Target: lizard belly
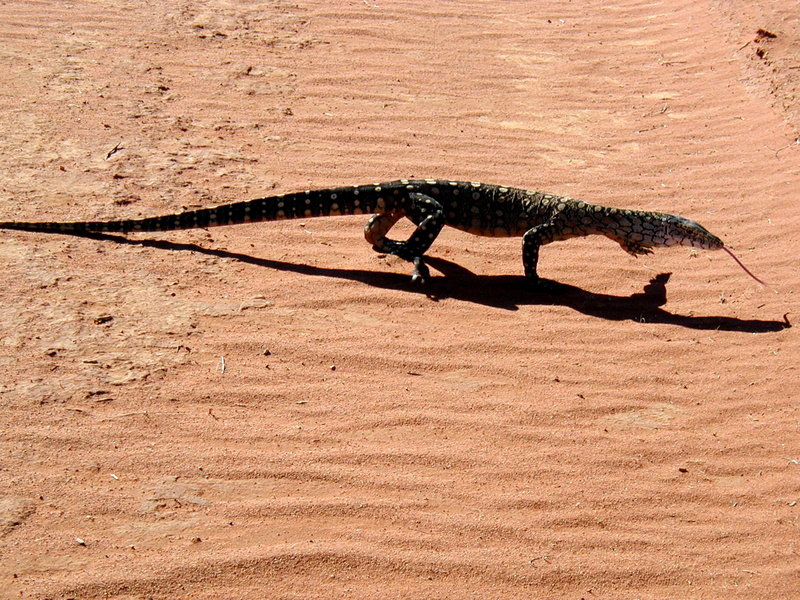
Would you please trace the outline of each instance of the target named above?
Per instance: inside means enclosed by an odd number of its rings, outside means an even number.
[[[535,224],[526,219],[518,219],[511,222],[501,221],[488,222],[477,217],[466,222],[465,221],[456,219],[452,220],[448,218],[445,223],[451,227],[475,235],[485,237],[520,237]]]

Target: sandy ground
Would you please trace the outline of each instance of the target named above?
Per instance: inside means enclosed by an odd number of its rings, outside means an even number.
[[[51,2],[11,1],[0,3],[0,219],[70,220],[151,215],[297,189],[415,177],[475,180],[555,192],[609,205],[675,212],[699,221],[725,240],[772,289],[758,287],[724,254],[673,248],[636,261],[605,238],[574,240],[543,249],[540,273],[563,284],[553,293],[530,293],[521,284],[520,243],[444,231],[431,251],[435,277],[426,293],[409,285],[409,265],[374,253],[362,240],[362,218],[320,219],[135,236],[127,243],[0,231],[0,596],[11,598],[586,598],[800,598],[800,442],[798,320],[800,193],[800,27],[794,2],[687,0],[538,1],[534,2],[348,0]]]

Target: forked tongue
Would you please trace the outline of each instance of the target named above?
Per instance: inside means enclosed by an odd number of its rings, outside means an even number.
[[[742,262],[730,249],[725,246],[722,246],[722,249],[726,251],[746,273],[752,278],[760,284],[765,287],[769,287],[769,285],[754,275]]]

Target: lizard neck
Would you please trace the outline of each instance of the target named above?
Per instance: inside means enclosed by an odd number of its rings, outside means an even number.
[[[603,235],[620,243],[631,243],[658,246],[668,245],[664,232],[665,214],[647,211],[622,209],[591,204],[579,201],[574,201],[567,204],[564,210],[560,212],[559,217],[566,220],[573,230],[574,235]]]

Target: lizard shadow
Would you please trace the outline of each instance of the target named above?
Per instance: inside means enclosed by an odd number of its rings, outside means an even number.
[[[542,290],[530,290],[523,277],[505,276],[477,276],[457,265],[432,257],[427,260],[428,264],[446,275],[444,279],[448,284],[440,297],[452,297],[515,310],[519,305],[544,304],[565,306],[584,314],[611,321],[631,321],[675,325],[691,329],[706,330],[737,331],[751,333],[764,333],[780,331],[792,327],[786,315],[780,320],[742,319],[734,317],[681,315],[669,312],[663,308],[667,301],[666,285],[672,273],[661,273],[650,279],[641,292],[626,296],[618,296],[593,292],[571,285],[546,279]]]
[[[203,247],[196,244],[147,239],[134,239],[110,234],[86,233],[82,237],[167,250],[195,252],[276,270],[293,272],[310,276],[332,277],[360,282],[375,287],[424,294],[434,301],[450,298],[506,310],[517,310],[524,305],[549,305],[564,306],[587,315],[611,321],[629,321],[675,325],[691,329],[733,331],[752,333],[776,332],[791,327],[787,317],[780,320],[741,319],[724,316],[700,316],[675,314],[661,308],[667,303],[666,286],[672,273],[661,273],[652,278],[642,291],[628,296],[618,296],[593,292],[571,285],[545,279],[543,288],[531,289],[523,277],[503,275],[478,275],[455,263],[441,258],[426,256],[425,261],[431,267],[442,273],[445,277],[434,277],[424,286],[412,283],[409,275],[384,272],[320,267],[255,257],[245,254]]]

